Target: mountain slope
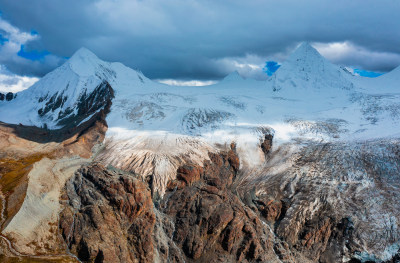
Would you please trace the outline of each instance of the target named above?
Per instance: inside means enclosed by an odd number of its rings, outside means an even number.
[[[378,77],[374,78],[370,80],[362,79],[362,78],[358,81],[360,81],[360,85],[364,87],[366,93],[370,94],[399,93],[400,91],[400,66],[398,66],[398,67],[389,72]]]
[[[376,78],[376,79],[380,81],[385,82],[388,84],[390,83],[391,84],[394,86],[395,86],[399,87],[400,75],[400,66],[397,67],[391,71]]]

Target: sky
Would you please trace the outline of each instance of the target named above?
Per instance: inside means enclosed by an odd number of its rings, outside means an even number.
[[[353,69],[355,74],[372,77],[391,70],[400,64],[400,0],[354,0],[350,1],[306,0],[282,0],[278,1],[260,0],[83,0],[64,1],[60,0],[0,0],[0,85],[13,85],[14,89],[29,84],[28,78],[37,79],[60,65],[80,47],[86,47],[105,61],[119,61],[132,68],[140,70],[149,78],[175,84],[183,83],[196,85],[204,83],[212,83],[235,71],[247,78],[265,79],[274,72],[296,46],[303,41],[309,42],[324,56],[333,63]]]

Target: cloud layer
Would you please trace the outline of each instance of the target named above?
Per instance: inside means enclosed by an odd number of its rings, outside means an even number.
[[[1,38],[0,51],[0,65],[2,64],[6,66],[8,70],[21,75],[34,75],[39,76],[44,74],[61,64],[65,59],[59,57],[48,53],[48,52],[43,53],[42,51],[34,50],[32,54],[36,54],[35,59],[31,60],[32,53],[26,51],[22,48],[27,44],[30,44],[37,49],[40,44],[40,36],[34,32],[30,33],[22,31],[0,17],[0,34]]]
[[[316,47],[329,59],[336,63],[368,70],[387,71],[400,64],[400,22],[398,15],[400,11],[400,2],[395,0],[362,0],[348,1],[308,0],[304,1],[292,0],[273,1],[257,0],[252,1],[234,0],[229,1],[221,0],[78,0],[63,1],[59,0],[46,0],[40,1],[22,0],[16,1],[0,0],[0,9],[3,19],[10,22],[21,34],[35,30],[39,35],[21,35],[22,40],[16,41],[17,44],[25,43],[27,50],[48,50],[51,54],[46,56],[40,63],[29,65],[22,63],[19,58],[3,58],[0,62],[14,72],[41,75],[60,63],[61,58],[71,56],[80,46],[86,46],[103,59],[113,61],[120,61],[131,67],[139,69],[150,78],[161,79],[202,80],[220,78],[235,70],[245,77],[265,78],[263,70],[266,61],[271,60],[282,62],[290,51],[301,41],[317,42]]]
[[[20,76],[12,73],[7,70],[4,66],[0,66],[0,92],[5,93],[9,92],[13,92],[13,93],[21,91],[28,88],[32,85],[37,81],[39,80],[38,78],[34,77]]]

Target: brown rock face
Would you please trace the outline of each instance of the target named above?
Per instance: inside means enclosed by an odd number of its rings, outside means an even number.
[[[178,168],[177,173],[177,179],[182,181],[186,184],[188,185],[192,185],[192,184],[200,179],[201,175],[203,172],[203,168],[197,165],[193,164],[194,165],[185,165]]]
[[[67,201],[66,206],[60,216],[60,226],[63,236],[71,251],[83,262],[253,262],[268,262],[276,259],[274,237],[269,227],[259,219],[256,213],[242,203],[238,196],[233,193],[231,187],[237,175],[240,163],[233,144],[231,150],[217,154],[210,152],[210,160],[205,162],[203,168],[197,165],[189,164],[179,167],[177,171],[177,179],[170,183],[166,195],[153,205],[149,188],[132,175],[109,170],[98,164],[80,169],[67,185],[65,197]],[[283,254],[287,254],[287,248],[278,245]]]
[[[276,258],[273,248],[271,233],[252,210],[244,206],[237,196],[229,189],[237,174],[239,166],[239,160],[236,154],[234,144],[229,152],[222,152],[218,154],[210,153],[210,161],[205,162],[203,173],[198,176],[199,169],[184,167],[179,168],[177,172],[190,171],[199,179],[182,189],[177,189],[167,192],[166,196],[160,205],[160,210],[168,216],[174,223],[175,231],[172,238],[176,246],[181,248],[188,262],[267,262]],[[178,176],[176,180],[185,180],[186,177]]]
[[[282,206],[282,202],[271,197],[264,197],[261,199],[257,199],[253,201],[263,217],[269,222],[273,222],[277,221],[281,214],[283,208]]]
[[[216,262],[232,262],[236,261],[240,262],[265,261],[272,258],[273,252],[270,234],[263,225],[254,212],[249,209],[242,206],[240,200],[231,193],[219,190],[212,186],[203,183],[199,183],[195,186],[191,186],[175,192],[169,197],[168,202],[163,210],[167,215],[173,218],[176,230],[173,237],[173,241],[182,249],[186,257],[193,260]]]
[[[214,186],[220,189],[224,189],[231,186],[236,176],[239,169],[240,162],[238,157],[235,151],[236,146],[232,143],[231,148],[228,152],[214,153],[209,153],[210,161],[206,161],[204,164],[204,173],[203,178],[206,183],[212,186]]]
[[[66,193],[69,205],[60,215],[60,227],[63,235],[72,253],[76,254],[81,261],[86,262],[153,262],[154,250],[152,236],[155,220],[155,216],[150,191],[146,185],[132,176],[120,174],[107,170],[100,165],[96,164],[89,167],[80,169],[76,175],[67,185]]]
[[[273,136],[270,134],[266,134],[264,137],[264,139],[260,146],[265,155],[267,155],[270,151],[272,146]]]
[[[169,182],[165,196],[151,199],[151,192],[146,183],[136,179],[135,175],[107,169],[97,164],[81,169],[67,185],[65,197],[67,201],[66,207],[60,216],[60,226],[63,236],[71,251],[83,262],[286,262],[311,262],[332,263],[341,262],[345,258],[350,258],[352,262],[360,262],[357,256],[357,251],[363,251],[358,239],[356,224],[350,216],[337,213],[338,206],[332,206],[332,200],[324,197],[325,191],[313,177],[304,177],[299,181],[290,174],[289,180],[281,175],[254,180],[255,184],[240,184],[243,178],[238,178],[240,162],[233,143],[230,150],[217,153],[209,153],[209,160],[205,161],[202,166],[188,163],[178,168],[176,179]],[[264,143],[264,149],[270,148],[271,144]],[[389,262],[398,262],[397,255]]]

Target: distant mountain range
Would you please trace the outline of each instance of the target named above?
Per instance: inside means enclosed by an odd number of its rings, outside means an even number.
[[[378,78],[361,78],[329,62],[308,43],[302,43],[273,75],[264,81],[242,78],[236,71],[214,85],[198,87],[171,86],[152,81],[140,73],[121,64],[102,61],[88,49],[81,48],[64,64],[45,76],[28,89],[14,94],[0,94],[0,121],[20,137],[46,145],[57,142],[66,147],[79,143],[69,154],[89,154],[92,159],[75,176],[70,175],[64,193],[70,200],[59,222],[69,249],[82,261],[89,262],[98,258],[112,258],[114,254],[108,250],[118,243],[124,254],[143,258],[137,261],[120,256],[115,262],[171,262],[266,262],[271,259],[280,262],[395,262],[400,254],[400,184],[400,143],[400,67]],[[124,243],[97,237],[99,229],[93,226],[116,224]],[[146,217],[135,230],[124,231],[124,224],[133,224],[138,217],[131,215],[132,202],[145,199],[137,209],[144,209]],[[3,232],[13,237],[25,235],[17,229],[31,211],[27,208]],[[100,201],[107,204],[103,214],[84,212],[86,208]],[[130,239],[135,235],[151,243],[151,259],[147,258],[140,242]],[[153,238],[140,231],[141,227],[148,227]],[[221,261],[212,261],[206,254],[220,256]],[[119,214],[108,221],[104,213]],[[108,236],[117,235],[107,225]],[[146,194],[138,197],[135,186]],[[141,182],[130,181],[134,173]],[[240,217],[247,223],[238,228]],[[86,233],[88,238],[80,236],[79,231]],[[80,225],[70,229],[72,222]],[[32,196],[40,196],[33,191]]]

